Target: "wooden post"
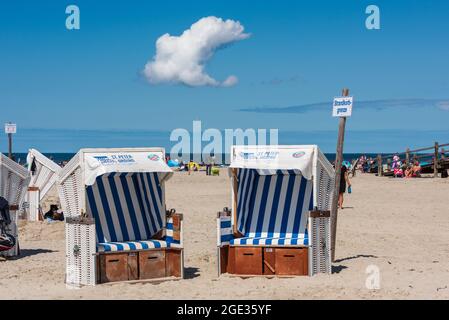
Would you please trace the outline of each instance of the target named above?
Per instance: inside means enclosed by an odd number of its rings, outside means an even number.
[[[382,158],[381,154],[378,154],[377,158],[378,168],[378,175],[380,178],[383,174],[382,163]]]
[[[238,195],[238,184],[237,171],[236,167],[231,169],[232,175],[233,186],[232,184],[233,192],[233,206],[232,210],[233,220],[233,232],[234,236],[238,236],[239,234],[237,226],[237,209],[238,201],[237,203]]]
[[[435,142],[435,147],[434,164],[434,177],[438,177],[438,173],[439,157],[439,146],[438,142]]]
[[[335,255],[336,239],[337,227],[338,205],[338,201],[340,190],[340,186],[341,170],[343,158],[343,150],[345,130],[346,121],[346,117],[340,117],[339,122],[339,127],[337,145],[335,165],[335,185],[334,192],[333,201],[331,209],[331,259],[333,263],[335,260]],[[346,97],[349,96],[349,89],[343,89],[342,95]]]
[[[408,147],[406,150],[406,165],[408,166],[410,163],[410,150]]]
[[[12,158],[12,133],[8,133],[8,156],[11,160]]]

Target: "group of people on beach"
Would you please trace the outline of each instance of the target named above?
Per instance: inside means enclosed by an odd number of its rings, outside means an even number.
[[[394,155],[392,161],[388,159],[387,163],[383,169],[387,171],[392,172],[394,177],[399,178],[410,178],[421,177],[422,168],[420,163],[416,158],[412,161],[407,163],[402,161],[398,155]],[[372,168],[376,166],[376,160],[372,158],[369,158],[363,155],[355,161],[355,169],[363,173],[368,173]]]
[[[202,161],[198,163],[192,160],[185,162],[182,160],[175,159],[175,163],[176,161],[176,166],[179,170],[180,171],[184,171],[188,172],[189,176],[192,172],[196,171],[200,171],[201,168],[205,168],[206,175],[216,175],[220,173],[213,170],[213,169],[216,163],[216,159],[214,155],[209,155],[206,159],[206,161]],[[169,156],[167,156],[166,159],[167,164],[170,166],[170,162],[171,160]]]
[[[390,168],[394,171],[393,172],[394,177],[398,178],[402,178],[403,177],[408,178],[421,177],[421,173],[422,169],[420,164],[418,160],[416,160],[411,163],[407,164],[402,162],[397,154],[393,158],[393,162]]]
[[[369,172],[371,167],[375,164],[375,159],[374,159],[371,157],[368,158],[366,155],[363,155],[359,157],[356,162],[356,168],[354,169],[358,170],[363,173],[367,173]]]

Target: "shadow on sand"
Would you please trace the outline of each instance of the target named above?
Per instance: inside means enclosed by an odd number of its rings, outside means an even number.
[[[336,273],[340,273],[343,270],[348,268],[347,266],[339,265],[337,266],[332,266],[331,268],[331,272],[332,274]]]
[[[20,249],[20,255],[14,258],[17,259],[18,259],[35,255],[45,253],[50,253],[57,252],[57,251],[45,249]]]
[[[186,267],[188,268],[184,268],[184,279],[192,279],[200,276],[199,272],[199,268],[193,267]]]
[[[377,256],[373,255],[367,255],[359,254],[359,255],[348,257],[340,259],[334,261],[334,263],[339,263],[344,261],[356,259],[361,258],[378,258]]]

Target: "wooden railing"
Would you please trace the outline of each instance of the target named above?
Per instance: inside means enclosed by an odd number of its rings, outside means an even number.
[[[433,171],[434,177],[438,177],[438,170],[446,164],[446,162],[449,162],[449,143],[443,144],[439,144],[437,141],[433,146],[411,150],[409,148],[404,152],[397,153],[386,155],[377,155],[377,168],[378,176],[384,176],[383,163],[391,164],[395,162],[393,159],[394,156],[398,156],[400,161],[408,165],[413,161],[428,162],[427,166],[433,166]],[[433,151],[429,153],[423,153],[426,151]],[[446,147],[448,150],[443,149]]]

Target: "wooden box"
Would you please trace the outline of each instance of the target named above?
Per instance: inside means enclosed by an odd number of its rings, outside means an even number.
[[[248,275],[263,275],[262,260],[262,248],[258,247],[235,247],[235,274]]]
[[[276,275],[308,275],[308,248],[275,248],[275,265]]]
[[[168,276],[181,277],[182,275],[182,251],[180,250],[172,249],[168,249],[166,252],[166,275]]]
[[[138,279],[138,270],[137,253],[117,253],[115,254],[102,254],[99,256],[100,278],[100,283],[134,280]]]
[[[139,268],[140,270],[139,275],[139,279],[149,279],[162,278],[166,277],[166,257],[165,250],[153,250],[149,251],[143,251],[139,253]]]

